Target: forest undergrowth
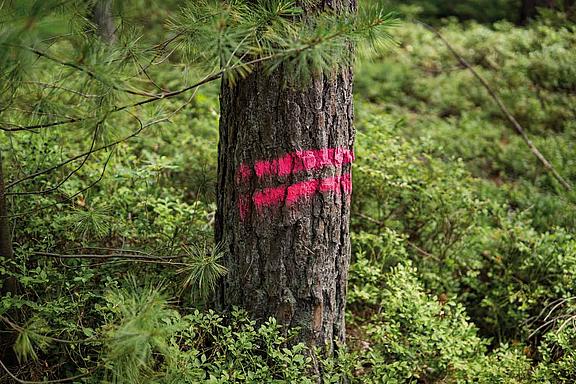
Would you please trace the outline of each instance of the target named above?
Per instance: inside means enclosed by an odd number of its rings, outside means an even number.
[[[572,383],[576,381],[576,193],[565,189],[533,156],[486,90],[433,33],[420,24],[406,20],[393,33],[399,45],[381,54],[364,57],[357,63],[355,76],[356,160],[353,168],[352,233],[353,256],[348,287],[347,342],[333,359],[291,341],[297,329],[286,333],[272,318],[260,326],[239,309],[227,314],[207,309],[212,285],[226,270],[220,264],[221,249],[213,243],[219,117],[218,84],[210,83],[189,94],[138,107],[151,123],[132,138],[96,154],[55,193],[33,198],[16,194],[10,196],[15,260],[3,260],[0,272],[15,277],[22,293],[0,298],[1,348],[19,367],[9,366],[13,375],[33,382],[76,376],[76,383],[147,383],[318,382],[309,374],[312,363],[322,366],[322,382],[381,383]],[[574,25],[550,17],[520,28],[507,21],[484,24],[446,20],[437,25],[442,34],[493,87],[539,149],[571,185],[576,185],[576,32]],[[84,131],[66,126],[57,132],[50,130],[1,136],[6,180],[16,180],[83,150],[93,139]],[[143,122],[126,113],[108,117],[99,134],[109,143],[126,136]],[[176,53],[171,69],[149,69],[161,87],[172,90],[194,75],[181,71]],[[66,78],[58,63],[45,60],[37,62],[37,82]],[[47,175],[15,187],[10,192],[47,188],[52,180]],[[63,107],[46,104],[37,108],[38,113],[68,115]],[[11,382],[11,376],[0,369],[0,382]],[[66,87],[83,88],[71,78]],[[100,91],[95,86],[86,86],[85,93]]]

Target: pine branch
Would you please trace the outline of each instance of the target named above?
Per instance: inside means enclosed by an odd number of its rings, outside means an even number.
[[[22,49],[27,50],[41,57],[45,58],[58,64],[64,66],[75,69],[86,74],[90,77],[98,81],[107,86],[109,86],[117,91],[126,93],[138,96],[151,97],[156,95],[145,92],[139,91],[135,91],[117,86],[116,84],[111,84],[105,80],[100,76],[96,73],[90,70],[75,63],[71,62],[64,61],[56,58],[44,52],[34,48],[20,45],[14,45],[2,44],[9,46]]]
[[[196,83],[178,90],[157,95],[138,102],[117,107],[116,107],[106,113],[109,114],[148,104],[157,101],[171,98],[193,90],[203,85],[218,79],[222,77],[224,70],[223,70],[206,77],[202,80]],[[76,123],[88,120],[94,117],[79,117],[60,121],[28,126],[18,127],[0,127],[0,129],[7,132],[26,131],[41,129]]]
[[[319,69],[326,71],[330,69],[332,64],[330,60],[346,59],[348,56],[334,55],[309,55],[303,58],[299,57],[308,51],[325,49],[331,54],[334,47],[347,48],[350,39],[357,40],[366,35],[376,41],[378,31],[395,25],[396,19],[390,14],[384,15],[379,11],[351,22],[345,18],[327,17],[315,29],[304,23],[298,23],[287,29],[287,35],[274,36],[268,40],[261,40],[257,33],[258,23],[250,24],[251,20],[245,21],[252,29],[244,25],[236,26],[239,31],[226,31],[231,34],[237,33],[239,41],[230,47],[219,46],[219,49],[229,49],[227,55],[223,50],[211,53],[219,58],[221,63],[225,63],[224,67],[194,84],[175,91],[153,95],[127,90],[113,85],[114,89],[140,96],[148,96],[147,99],[134,103],[112,108],[107,113],[113,113],[180,95],[212,81],[225,77],[233,84],[236,71],[244,76],[251,72],[253,66],[260,63],[266,63],[269,72],[284,62],[290,64],[292,60],[294,68],[305,68],[307,74],[314,71],[314,60],[321,60],[316,63]],[[36,130],[77,123],[87,120],[94,117],[75,117],[59,121],[26,126],[0,126],[0,130],[11,132]],[[64,62],[36,49],[25,47],[35,53],[63,65],[71,67],[86,73],[90,76],[105,83],[97,74],[74,63]],[[312,60],[303,67],[299,65],[297,59]],[[179,30],[170,43],[185,33]],[[146,69],[140,66],[139,73],[143,73],[147,76]],[[390,35],[382,31],[383,38],[389,39]],[[242,12],[250,14],[249,9]],[[284,16],[278,16],[279,21]],[[204,23],[207,17],[203,16]],[[285,20],[288,25],[293,25]]]
[[[136,136],[146,128],[152,125],[168,120],[170,117],[166,117],[144,124],[137,116],[130,114],[136,119],[139,124],[140,128],[124,138],[99,148],[74,157],[54,166],[27,176],[23,178],[10,183],[9,183],[11,187],[23,181],[37,177],[43,174],[48,173],[71,162],[79,159],[83,156],[88,156],[93,153],[109,148]],[[111,153],[105,163],[103,169],[99,178],[87,187],[82,189],[71,196],[67,197],[66,200],[70,200],[81,193],[91,188],[101,181],[107,168],[107,165],[113,153]],[[61,202],[50,204],[38,209],[13,215],[9,215],[10,218],[23,216],[24,215],[42,210],[61,203]],[[185,105],[189,104],[194,97],[196,93],[195,91],[190,98],[175,111],[170,115],[173,115],[180,111]],[[25,194],[30,194],[47,193],[45,192],[29,192],[27,193],[11,193],[12,195]],[[55,190],[63,184],[61,183],[56,187],[51,189],[50,192]]]
[[[68,164],[97,152],[113,147],[134,137],[141,133],[142,131],[152,125],[168,120],[166,117],[144,124],[142,122],[138,117],[132,115],[139,123],[140,127],[129,135],[106,145],[99,147],[75,156],[53,166],[18,179],[9,183],[5,187],[5,189],[11,188],[23,182],[51,172]],[[185,105],[191,101],[189,100],[176,111],[178,111]],[[13,194],[11,195],[16,195],[19,193],[6,193],[6,195]]]

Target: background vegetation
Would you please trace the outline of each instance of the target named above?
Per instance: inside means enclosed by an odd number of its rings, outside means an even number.
[[[541,166],[509,124],[487,92],[432,33],[411,18],[417,16],[434,23],[471,65],[488,80],[543,153],[571,184],[576,184],[576,31],[569,14],[549,10],[525,27],[516,27],[518,2],[499,0],[471,0],[448,6],[446,1],[419,1],[388,5],[405,13],[405,20],[393,32],[399,46],[361,58],[356,67],[357,160],[354,166],[353,226],[353,260],[349,280],[348,341],[337,358],[326,359],[302,345],[290,343],[293,333],[280,329],[272,319],[258,327],[240,308],[229,315],[205,309],[211,281],[224,272],[212,236],[217,155],[218,84],[212,82],[194,91],[137,107],[139,119],[130,113],[113,114],[100,121],[96,112],[85,123],[52,129],[1,133],[0,140],[7,182],[43,170],[91,147],[95,125],[99,143],[112,143],[137,131],[135,137],[93,154],[83,167],[66,179],[73,168],[65,168],[18,184],[9,190],[10,219],[14,227],[15,260],[2,260],[0,274],[18,279],[22,293],[0,298],[1,348],[13,374],[23,379],[37,381],[76,376],[78,383],[316,382],[307,369],[318,357],[323,368],[322,382],[396,383],[571,383],[576,381],[576,194],[567,191]],[[11,107],[0,112],[3,127],[45,121],[122,105],[125,97],[116,88],[126,80],[123,76],[149,59],[167,62],[146,70],[159,89],[178,89],[200,77],[187,63],[183,50],[165,56],[133,46],[133,61],[114,55],[115,50],[92,39],[88,45],[72,38],[54,48],[64,57],[85,54],[85,67],[108,70],[105,82],[34,54],[4,46],[0,61],[20,51],[23,66],[9,67],[10,60],[2,62],[2,102]],[[169,34],[167,21],[176,11],[176,3],[139,0],[114,11],[122,15],[119,45],[129,49],[136,36],[148,42],[164,41]],[[71,26],[56,19],[45,19],[20,37],[23,44],[65,32]],[[23,23],[30,21],[31,3],[22,2]],[[21,194],[50,189],[65,178],[54,193]],[[6,42],[12,30],[3,28],[0,37]],[[0,382],[11,382],[8,373],[1,371]]]

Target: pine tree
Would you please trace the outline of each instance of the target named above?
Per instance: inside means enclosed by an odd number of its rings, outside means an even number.
[[[396,21],[375,2],[367,2],[357,11],[356,1],[232,0],[192,0],[169,23],[172,33],[167,40],[150,47],[143,39],[122,33],[114,45],[102,41],[92,20],[93,2],[47,1],[9,2],[0,9],[0,19],[7,22],[0,28],[1,108],[3,138],[32,135],[42,131],[44,137],[64,141],[69,134],[85,145],[84,153],[72,153],[57,164],[43,164],[40,168],[8,172],[5,196],[20,202],[60,192],[64,184],[81,174],[86,163],[97,160],[103,164],[102,175],[84,189],[64,197],[66,202],[96,184],[104,175],[113,147],[140,134],[148,127],[166,119],[162,112],[150,117],[141,116],[139,107],[182,95],[212,81],[222,80],[216,237],[217,249],[222,249],[229,273],[218,290],[221,306],[242,305],[259,321],[274,315],[284,326],[301,328],[301,339],[330,351],[344,339],[344,313],[347,270],[350,256],[349,221],[354,134],[352,96],[354,45],[362,41],[375,48],[390,41],[389,28]],[[172,52],[178,52],[187,63],[206,74],[194,82],[172,91],[160,89],[145,70],[155,63],[163,63]],[[128,112],[137,124],[131,131],[109,132],[114,116]],[[40,212],[51,205],[37,207],[31,212]],[[39,82],[32,74],[42,74],[43,82]],[[56,75],[53,68],[58,67],[63,73]],[[53,25],[63,26],[62,30],[54,30]]]

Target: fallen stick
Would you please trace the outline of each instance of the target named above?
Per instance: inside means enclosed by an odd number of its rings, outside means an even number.
[[[564,179],[554,167],[544,156],[530,139],[524,129],[508,109],[506,106],[489,84],[455,49],[444,37],[437,29],[421,21],[417,20],[417,22],[436,35],[445,45],[449,50],[458,60],[461,64],[471,71],[474,76],[478,79],[494,100],[502,112],[506,117],[528,146],[531,151],[543,165],[547,171],[551,173],[566,190],[571,191],[572,187],[568,181]]]

